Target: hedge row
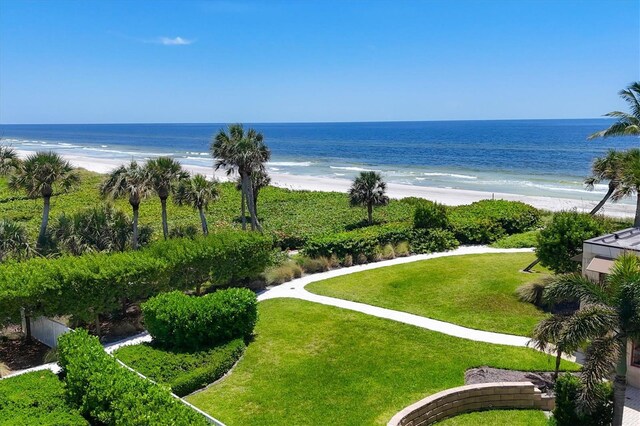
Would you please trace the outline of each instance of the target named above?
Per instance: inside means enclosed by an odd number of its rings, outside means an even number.
[[[65,387],[63,382],[49,370],[28,373],[13,377],[0,380],[0,424],[8,426],[77,426],[90,424],[80,414],[78,410],[67,405],[65,397]]]
[[[19,308],[24,307],[31,315],[71,315],[81,320],[94,320],[97,315],[112,312],[121,306],[123,301],[136,302],[165,291],[190,289],[208,281],[218,284],[254,278],[260,274],[272,260],[272,239],[255,233],[225,232],[195,239],[177,239],[156,243],[141,251],[109,254],[91,254],[75,257],[66,256],[54,259],[38,258],[23,262],[0,265],[0,321],[17,318]]]
[[[97,338],[89,335],[84,329],[62,335],[59,339],[59,363],[63,370],[67,387],[68,400],[87,418],[98,424],[111,425],[200,425],[204,426],[209,424],[204,417],[192,410],[175,398],[165,389],[139,376],[134,372],[126,369],[117,363],[116,359],[106,353]]]
[[[251,290],[240,288],[233,288],[219,291],[200,297],[190,297],[178,291],[161,294],[150,299],[141,305],[144,318],[145,326],[156,344],[167,348],[186,349],[192,350],[224,343],[237,338],[247,338],[252,334],[257,320],[257,297]]]
[[[539,224],[540,218],[540,211],[526,203],[502,200],[483,200],[470,204],[451,208],[448,214],[450,225],[457,239],[464,244],[488,244],[505,236],[530,230]]]
[[[441,229],[416,229],[404,224],[387,224],[378,226],[373,226],[345,232],[314,237],[308,240],[303,249],[305,255],[312,257],[330,257],[334,255],[340,259],[348,255],[355,258],[359,255],[363,255],[370,259],[374,259],[382,246],[389,244],[394,245],[404,241],[410,243],[412,253],[424,253],[449,250],[457,247],[458,243],[451,232]]]
[[[168,385],[177,396],[185,396],[214,382],[228,372],[244,352],[245,346],[243,339],[236,339],[224,344],[213,348],[195,352],[183,352],[167,351],[149,344],[125,346],[115,352],[115,356],[127,365],[158,383]]]

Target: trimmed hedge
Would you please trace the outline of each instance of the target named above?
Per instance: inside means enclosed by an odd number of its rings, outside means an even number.
[[[501,200],[482,200],[468,205],[464,205],[452,208],[449,213],[449,219],[457,239],[464,244],[487,244],[497,240],[504,236],[524,232],[530,230],[539,224],[540,218],[540,212],[535,208],[527,204],[520,202]]]
[[[257,297],[251,290],[239,288],[230,288],[200,297],[191,297],[177,291],[161,294],[150,299],[141,305],[144,318],[145,326],[153,338],[155,343],[166,348],[197,349],[227,342],[233,339],[250,337],[253,332],[257,319]]]
[[[125,346],[115,352],[115,356],[130,367],[158,383],[168,385],[177,396],[185,396],[214,382],[228,372],[243,353],[246,347],[243,339],[235,339],[223,345],[201,351],[191,353],[167,351],[149,344]]]
[[[414,228],[423,229],[435,229],[433,228],[445,229],[449,228],[448,211],[447,207],[441,204],[426,200],[421,201],[423,202],[416,203],[416,209],[414,215]]]
[[[96,423],[107,425],[174,425],[178,426],[199,425],[209,425],[205,418],[177,400],[165,389],[141,377],[118,364],[115,358],[107,354],[96,337],[90,336],[84,329],[62,335],[59,339],[59,363],[63,370],[67,387],[68,400],[79,409],[82,414]]]
[[[63,382],[59,380],[57,376],[48,370],[28,373],[13,377],[0,380],[0,425],[10,426],[77,426],[90,424],[80,414],[77,410],[67,405],[65,398],[65,387]]]
[[[54,259],[37,258],[24,262],[0,265],[0,310],[3,316],[0,321],[9,319],[16,321],[21,306],[33,315],[70,315],[85,321],[94,320],[96,315],[112,312],[120,307],[122,301],[136,302],[165,291],[191,289],[205,282],[224,284],[246,280],[259,276],[272,261],[272,239],[255,233],[227,232],[194,239],[177,239],[157,243],[140,251],[109,254],[92,254],[75,257],[66,256]]]
[[[341,259],[351,255],[354,259],[359,256],[363,256],[370,260],[374,260],[379,254],[383,245],[390,244],[395,245],[405,241],[410,243],[412,253],[424,253],[449,250],[458,247],[458,242],[450,231],[439,229],[416,229],[403,224],[385,224],[387,225],[372,226],[351,231],[315,237],[307,241],[303,250],[305,255],[314,258],[323,256],[328,258],[334,255]]]

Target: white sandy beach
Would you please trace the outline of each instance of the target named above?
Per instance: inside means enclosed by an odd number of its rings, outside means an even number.
[[[427,199],[451,206],[467,204],[484,199],[489,199],[493,198],[525,202],[538,208],[553,211],[573,209],[583,212],[588,212],[595,206],[596,202],[589,200],[497,193],[458,189],[441,188],[390,183],[388,187],[388,195],[393,198],[418,197]],[[270,173],[273,186],[295,190],[306,190],[347,192],[351,184],[350,180],[346,179],[284,174]],[[75,166],[99,173],[105,173],[126,162],[120,159],[99,158],[74,155],[61,154]],[[635,206],[630,204],[619,204],[607,203],[601,211],[607,216],[616,217],[633,217],[635,213]],[[213,167],[205,167],[185,165],[185,169],[193,173],[200,173],[224,181],[228,179],[224,171],[213,172]],[[23,157],[33,152],[19,150],[18,154]]]

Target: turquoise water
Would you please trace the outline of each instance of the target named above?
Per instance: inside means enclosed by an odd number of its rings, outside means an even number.
[[[610,148],[625,148],[639,145],[639,138],[622,138],[588,141],[587,135],[610,125],[607,119],[586,119],[582,120],[531,120],[341,123],[290,123],[246,124],[262,132],[273,155],[268,169],[273,173],[341,178],[351,178],[364,169],[381,171],[389,182],[418,185],[582,199],[598,199],[606,185],[597,186],[595,193],[585,191],[582,181],[588,174],[592,159]],[[161,155],[172,155],[187,164],[211,167],[213,163],[208,151],[211,138],[224,124],[111,124],[89,125],[0,125],[0,133],[4,142],[24,150],[51,150],[90,158],[145,159]]]

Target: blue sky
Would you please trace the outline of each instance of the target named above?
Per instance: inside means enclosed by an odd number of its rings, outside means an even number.
[[[624,108],[616,92],[640,76],[640,0],[578,1],[454,1],[144,1],[0,1],[0,123],[213,122],[258,122],[567,118],[596,117],[609,110]]]

